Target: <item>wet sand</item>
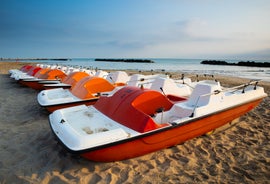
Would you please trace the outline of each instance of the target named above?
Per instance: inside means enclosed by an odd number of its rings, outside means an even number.
[[[49,113],[43,108],[38,105],[36,98],[38,92],[34,90],[22,86],[9,78],[8,70],[12,68],[20,68],[24,63],[11,62],[13,63],[0,62],[0,172],[0,183],[260,183],[269,183],[270,179],[270,96],[266,97],[257,108],[245,115],[232,122],[232,124],[219,129],[210,135],[198,137],[176,146],[139,157],[127,160],[107,163],[98,163],[87,160],[78,156],[72,155],[65,151],[56,141],[49,127],[48,118]],[[223,86],[235,85],[249,81],[246,79],[218,76],[217,78]],[[266,92],[270,95],[270,83],[262,82]]]

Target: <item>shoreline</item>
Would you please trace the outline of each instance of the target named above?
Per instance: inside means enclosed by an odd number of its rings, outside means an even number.
[[[1,115],[0,124],[0,133],[1,137],[0,142],[1,149],[0,150],[0,183],[212,183],[267,183],[270,179],[269,153],[270,147],[269,137],[270,127],[269,123],[270,115],[270,96],[266,97],[263,101],[257,108],[222,128],[210,135],[207,135],[192,139],[182,144],[132,159],[108,163],[91,162],[78,156],[71,155],[59,145],[53,136],[49,126],[48,119],[49,113],[43,108],[38,105],[36,98],[38,92],[34,90],[20,85],[10,78],[8,74],[8,69],[18,69],[27,63],[19,62],[0,62],[0,111]],[[216,79],[220,81],[223,86],[238,85],[250,81],[246,79],[216,75]],[[258,84],[264,86],[266,92],[270,95],[270,83],[262,81]],[[137,72],[127,70],[128,73]],[[172,75],[177,76],[177,73],[171,73]]]
[[[99,61],[110,62],[121,62],[136,63],[154,63],[154,61],[147,59],[115,59],[107,58],[109,59],[100,58],[96,58],[95,61]]]
[[[59,61],[67,61],[72,59],[66,58],[0,58],[0,61],[14,61],[19,62],[34,61],[44,61],[48,60]]]
[[[14,60],[11,60],[6,62],[4,61],[0,61],[0,74],[7,74],[8,72],[8,70],[16,68],[17,69],[21,68],[23,66],[28,64],[31,65],[37,64],[37,62],[22,62]],[[240,77],[233,76],[231,75],[215,74],[214,77],[218,80],[222,81],[224,80],[231,85],[236,85],[240,84],[239,82],[244,83],[249,82],[251,79]],[[151,70],[153,69],[147,70],[143,70],[127,69],[123,71],[125,71],[129,74],[140,73],[150,74],[155,73],[161,73],[170,75],[174,77],[178,76],[179,77],[181,73],[178,72],[180,71],[175,71],[155,70]],[[183,73],[185,76],[186,77],[190,77],[192,80],[196,80],[196,75],[198,75],[197,73],[191,73],[183,72]],[[206,74],[199,74],[199,78],[201,80],[210,79],[212,75]],[[265,85],[266,85],[266,88],[270,82],[268,81],[262,80],[258,83]],[[237,79],[238,82],[232,82],[234,81],[227,80],[229,78],[233,78]],[[109,71],[116,71],[116,69],[107,69],[109,70],[104,69],[104,70]],[[206,75],[206,77],[203,76]]]
[[[200,74],[198,75],[210,74],[226,76],[231,77],[238,77],[250,79],[255,79],[270,82],[270,74],[268,68],[256,67],[232,66],[224,66],[224,67],[216,65],[206,65],[200,64],[200,60],[194,61],[196,62],[192,64],[185,64],[185,61],[182,65],[180,60],[174,64],[166,61],[155,61],[155,63],[138,63],[116,62],[95,62],[93,59],[88,61],[86,60],[78,60],[80,59],[72,61],[58,61],[60,62],[52,61],[28,61],[31,63],[52,64],[56,64],[68,66],[80,67],[84,67],[93,69],[110,70],[130,70],[138,72],[143,72],[151,70],[156,73],[164,73],[195,74],[193,75]],[[6,62],[16,62],[16,60],[11,61]]]

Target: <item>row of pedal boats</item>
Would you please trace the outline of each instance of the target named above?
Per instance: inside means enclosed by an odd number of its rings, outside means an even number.
[[[45,66],[39,65],[27,65],[19,69],[10,70],[10,76],[22,84],[40,91],[37,96],[38,103],[50,112],[49,123],[52,131],[58,140],[69,152],[80,155],[87,159],[95,161],[106,162],[129,159],[143,155],[176,145],[193,138],[214,130],[230,122],[255,108],[267,95],[262,87],[258,85],[258,81],[253,80],[242,85],[226,88],[221,85],[217,80],[211,80],[193,81],[182,76],[178,79],[173,79],[164,74],[157,74],[149,75],[137,74],[129,75],[123,71],[108,72],[100,70],[79,69],[71,71],[62,66]]]

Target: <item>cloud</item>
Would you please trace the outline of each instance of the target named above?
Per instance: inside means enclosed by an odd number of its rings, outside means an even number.
[[[244,59],[247,60],[270,60],[270,47],[267,49],[258,50],[254,51],[244,52],[232,55],[229,55],[230,58]]]
[[[76,57],[81,57],[97,53],[102,56],[120,55],[143,57],[187,57],[191,58],[195,57],[220,56],[234,56],[247,54],[249,56],[255,55],[267,57],[267,53],[262,51],[270,47],[269,28],[268,19],[269,11],[263,3],[259,6],[254,7],[255,3],[252,1],[251,5],[247,6],[250,2],[240,3],[216,2],[208,1],[203,3],[196,1],[189,2],[175,1],[169,3],[164,1],[150,1],[146,3],[114,2],[109,7],[107,3],[87,1],[79,3],[68,2],[64,4],[61,2],[38,2],[40,1],[27,2],[15,1],[6,3],[0,11],[1,18],[0,23],[1,27],[0,32],[0,54],[7,55],[6,53],[26,53],[29,55],[39,53],[50,55],[53,53],[57,54],[68,55],[72,54]]]
[[[207,42],[224,41],[229,39],[229,38],[225,33],[224,35],[224,31],[212,25],[206,20],[199,18],[194,18],[192,19],[181,20],[176,22],[175,21],[174,31],[180,38],[180,42],[181,40],[186,41],[205,42]]]
[[[138,49],[143,48],[147,45],[144,42],[140,41],[124,41],[114,40],[116,41],[111,41],[105,44],[112,46],[113,47],[117,47],[123,49]]]

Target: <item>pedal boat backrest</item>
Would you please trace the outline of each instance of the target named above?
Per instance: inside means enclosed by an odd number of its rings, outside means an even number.
[[[216,92],[222,91],[221,87],[219,83],[218,84],[216,83],[212,84],[208,83],[198,83],[195,87],[193,91],[190,96],[190,97],[187,102],[187,105],[192,107],[196,106],[197,107],[204,106],[210,103],[211,99],[213,99],[213,94]]]
[[[27,73],[29,75],[34,76],[38,71],[42,69],[41,67],[34,67],[30,69]]]
[[[34,66],[30,65],[25,65],[23,66],[19,69],[23,72],[27,72]]]
[[[84,72],[73,72],[71,73],[66,77],[65,78],[62,82],[66,84],[70,84],[71,86],[71,87],[75,86],[75,84],[83,78],[89,76],[89,74]]]
[[[214,84],[206,83],[198,83],[195,87],[191,94],[189,99],[185,102],[180,103],[176,103],[171,109],[169,114],[170,114],[169,120],[170,122],[175,120],[178,119],[189,117],[193,117],[206,112],[209,106],[207,105],[211,105],[211,109],[215,107],[216,102],[219,102],[222,98],[223,95],[221,87],[219,83],[212,83]]]
[[[140,74],[133,74],[132,76],[131,74],[129,81],[127,81],[127,85],[130,86],[132,86],[139,87],[140,81],[144,79],[146,77],[144,75]]]
[[[172,79],[168,78],[158,77],[153,81],[151,87],[150,85],[150,89],[156,90],[162,92],[161,89],[162,87],[163,92],[167,95],[172,95],[185,97],[190,96],[191,92],[191,90],[187,85],[183,84],[177,83]]]
[[[71,90],[71,93],[77,97],[81,99],[87,99],[91,98],[96,97],[97,93],[111,91],[115,88],[114,85],[113,85],[106,80],[106,79],[98,77],[97,77],[90,76],[82,78],[79,82],[78,81],[75,85]]]
[[[102,70],[98,70],[95,74],[94,76],[97,77],[106,78],[108,74],[108,72]]]
[[[138,132],[142,133],[154,130],[161,127],[169,125],[165,123],[163,124],[159,124],[154,121],[152,117],[157,111],[166,111],[170,109],[173,105],[171,101],[167,99],[167,97],[160,93],[160,92],[148,89],[143,89],[136,87],[130,86],[126,86],[116,92],[113,96],[107,97],[101,96],[100,98],[94,106],[97,109],[110,118],[119,123],[125,126]]]
[[[47,75],[48,72],[52,70],[49,68],[44,68],[40,70],[33,76],[40,79],[46,79]]]
[[[140,87],[143,86],[145,88],[150,88],[150,87],[155,80],[161,76],[159,75],[147,75],[137,74],[133,74],[133,76],[132,74],[127,82],[127,85],[130,86]]]
[[[67,75],[61,70],[57,69],[53,69],[46,73],[48,75],[44,78],[50,80],[60,79],[58,80],[63,80]]]
[[[126,84],[129,79],[130,78],[126,72],[122,71],[115,71],[117,72],[112,72],[107,75],[106,79],[111,83],[117,86],[121,86],[126,85]]]

